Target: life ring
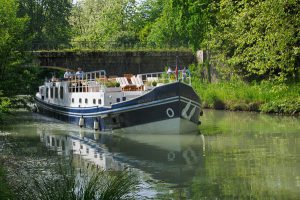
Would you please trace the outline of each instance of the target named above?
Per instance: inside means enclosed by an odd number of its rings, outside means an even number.
[[[171,108],[167,108],[166,113],[169,118],[173,118],[175,114],[173,109]]]

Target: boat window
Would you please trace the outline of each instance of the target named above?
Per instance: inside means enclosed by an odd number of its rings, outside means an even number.
[[[126,97],[122,97],[122,101],[126,101]]]
[[[86,153],[89,154],[89,148],[86,148]]]
[[[61,144],[62,147],[63,152],[65,149],[65,143],[66,142],[62,141],[62,146]]]
[[[96,104],[96,99],[93,99],[93,104]]]
[[[54,88],[52,86],[50,89],[50,98],[53,98],[53,92]]]
[[[119,102],[120,102],[120,98],[117,98],[116,101]]]
[[[49,88],[47,86],[46,91],[46,98],[50,97],[49,96]]]
[[[79,103],[82,103],[82,99],[80,97],[79,99]]]
[[[64,93],[63,88],[61,85],[60,90],[60,98],[63,99],[63,91]]]
[[[88,104],[88,99],[86,98],[85,100],[85,104]]]
[[[100,99],[98,99],[98,104],[101,105],[102,104],[102,100]]]
[[[74,103],[74,98],[72,98],[72,103]]]
[[[55,140],[56,139],[52,138],[52,146],[55,146]]]
[[[76,146],[76,144],[77,143],[73,142],[73,146]]]
[[[80,145],[80,149],[83,149],[83,145]]]
[[[58,98],[58,87],[55,87],[55,98]]]

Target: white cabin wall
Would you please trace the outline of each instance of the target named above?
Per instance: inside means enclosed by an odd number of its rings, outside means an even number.
[[[41,96],[44,96],[44,101],[48,103],[56,104],[61,106],[74,107],[85,107],[110,106],[113,104],[119,103],[130,100],[137,97],[147,93],[146,91],[122,91],[121,88],[105,88],[97,92],[69,92],[68,82],[46,82],[45,85],[40,87],[40,92],[42,92]],[[51,89],[56,87],[58,88],[58,98],[55,98],[55,89],[53,89],[53,98],[51,98]],[[63,98],[60,98],[60,87],[63,87]],[[46,88],[48,88],[48,98],[46,98]],[[87,98],[87,103],[85,102]],[[74,102],[71,100],[74,99]],[[81,104],[80,100],[81,98]]]

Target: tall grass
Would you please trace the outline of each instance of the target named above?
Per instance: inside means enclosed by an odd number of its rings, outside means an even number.
[[[211,83],[210,84],[202,82],[198,79],[194,77],[193,85],[198,94],[202,98],[203,106],[207,108],[224,109],[230,110],[253,111],[259,111],[267,113],[276,113],[294,115],[298,115],[300,112],[300,83],[292,84],[283,84],[267,82],[255,83],[257,82],[250,83],[246,83],[242,81],[238,80],[233,80],[225,82]]]
[[[26,177],[27,182],[17,186],[15,188],[17,199],[36,200],[96,200],[94,199],[105,200],[133,199],[135,190],[136,190],[138,182],[136,175],[128,171],[106,171],[95,168],[89,171],[77,170],[70,164],[67,165],[59,164],[57,168],[54,172],[34,175],[30,177]]]

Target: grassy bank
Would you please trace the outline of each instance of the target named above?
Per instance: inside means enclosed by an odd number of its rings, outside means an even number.
[[[202,103],[204,108],[210,108],[222,110],[241,111],[252,111],[268,113],[275,113],[289,115],[300,115],[300,83],[294,84],[274,84],[269,82],[255,83],[246,83],[238,80],[234,81],[223,82],[213,83],[204,83],[198,80],[194,80],[193,83],[195,89],[202,99]]]

